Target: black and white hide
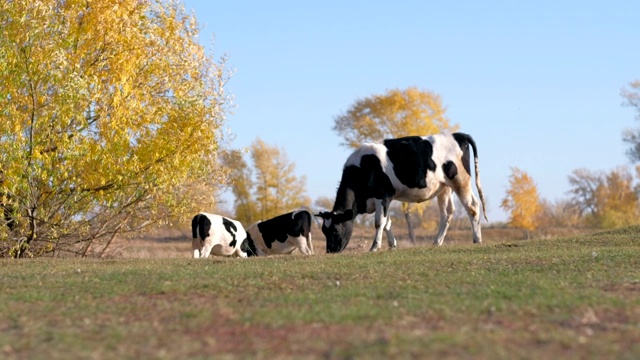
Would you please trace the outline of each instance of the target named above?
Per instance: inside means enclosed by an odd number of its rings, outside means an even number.
[[[375,236],[370,251],[375,251],[380,249],[383,229],[386,233],[390,249],[396,247],[396,240],[391,230],[389,207],[391,200],[419,203],[437,197],[439,206],[440,218],[439,229],[433,244],[442,245],[454,211],[453,191],[457,194],[470,219],[473,231],[473,243],[482,242],[479,209],[479,204],[472,190],[469,145],[473,149],[476,183],[485,219],[484,198],[480,184],[477,147],[471,136],[463,133],[453,134],[438,134],[424,137],[414,136],[386,140],[381,144],[366,143],[361,146],[350,155],[345,163],[333,210],[316,214],[324,219],[322,229],[326,239],[326,249],[328,253],[339,253],[347,246],[352,234],[354,217],[364,213],[375,213]]]
[[[206,258],[211,254],[218,256],[234,256],[246,258],[247,254],[243,249],[246,245],[247,234],[241,223],[235,220],[218,215],[205,213],[200,213],[192,219],[192,232],[193,236],[192,245],[194,258]]]
[[[248,248],[247,252],[249,256],[255,255],[260,256],[275,254],[290,254],[297,248],[303,255],[311,255],[314,253],[313,249],[311,231],[312,214],[306,210],[299,210],[277,216],[271,219],[254,223],[247,228],[248,237],[247,238]]]

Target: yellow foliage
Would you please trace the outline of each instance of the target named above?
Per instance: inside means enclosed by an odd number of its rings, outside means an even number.
[[[531,177],[525,172],[516,167],[511,167],[511,175],[509,179],[509,187],[505,197],[502,201],[501,206],[504,210],[510,212],[509,223],[512,226],[529,231],[535,230],[538,226],[539,216],[543,210],[539,198],[536,185]]]
[[[417,135],[422,136],[448,131],[454,132],[458,129],[458,125],[451,125],[445,115],[446,109],[442,104],[440,96],[433,92],[420,90],[414,87],[404,90],[392,89],[381,95],[373,95],[369,97],[357,100],[345,113],[334,118],[334,130],[344,137],[346,146],[355,148],[366,142],[378,142],[386,138],[392,138]]]
[[[110,236],[109,231],[133,229],[149,220],[155,221],[168,213],[185,216],[194,210],[202,196],[189,190],[188,181],[206,178],[213,183],[223,183],[225,174],[217,165],[215,154],[221,141],[220,132],[229,103],[224,91],[225,78],[224,59],[218,63],[205,55],[203,47],[197,43],[198,25],[178,1],[98,0],[69,0],[65,1],[17,0],[0,3],[0,119],[0,161],[5,179],[0,192],[8,194],[16,206],[15,217],[25,216],[26,209],[35,209],[37,216],[29,216],[28,222],[37,225],[38,240],[56,242],[68,234],[84,240]],[[23,228],[21,234],[32,240],[36,236]],[[127,219],[126,227],[117,219]],[[58,218],[55,224],[48,221]]]
[[[269,145],[259,138],[252,143],[249,149],[253,167],[249,167],[243,158],[243,154],[238,151],[227,152],[224,156],[225,165],[229,167],[231,172],[230,176],[232,184],[231,188],[235,199],[235,218],[247,225],[259,220],[266,220],[301,207],[310,207],[311,199],[305,194],[306,177],[297,178],[294,174],[295,164],[289,162],[285,150]]]
[[[569,177],[569,181],[572,187],[570,191],[573,195],[572,204],[588,222],[595,226],[603,228],[612,228],[639,224],[638,196],[633,183],[633,177],[626,167],[620,167],[607,174],[603,172],[595,172],[585,169],[575,169]]]
[[[306,179],[304,176],[299,178],[294,175],[295,165],[289,162],[285,150],[277,147],[270,146],[259,138],[252,144],[251,151],[255,173],[254,199],[259,205],[258,220],[265,220],[295,209],[302,207],[309,207],[312,201],[306,195],[305,185]]]
[[[614,228],[632,225],[639,223],[638,218],[638,194],[633,190],[632,177],[626,169],[620,168],[607,174],[604,181],[596,188],[596,198],[599,205],[600,212],[596,218],[599,226],[603,228]]]

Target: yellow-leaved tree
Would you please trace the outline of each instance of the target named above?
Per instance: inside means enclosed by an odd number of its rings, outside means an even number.
[[[589,225],[605,228],[613,228],[632,225],[640,223],[639,218],[638,203],[639,199],[633,183],[633,177],[626,167],[618,167],[607,174],[600,171],[595,172],[587,169],[575,169],[569,177],[571,187],[570,191],[572,195],[571,202],[573,206],[584,218]]]
[[[624,105],[632,107],[636,112],[636,119],[640,121],[640,80],[635,80],[629,84],[627,88],[623,88],[621,94],[625,99]],[[636,128],[632,129],[626,129],[623,135],[623,141],[629,144],[630,148],[627,150],[627,154],[630,160],[635,163],[640,162],[640,128]]]
[[[439,95],[433,92],[411,87],[403,90],[397,89],[388,90],[383,94],[377,94],[364,98],[356,100],[346,112],[335,117],[333,130],[344,138],[344,146],[355,148],[366,142],[380,142],[387,138],[394,138],[408,136],[423,136],[448,131],[452,132],[458,129],[458,125],[451,125],[445,114],[446,110]],[[415,244],[415,237],[411,217],[411,211],[421,214],[430,202],[412,204],[403,202],[401,206],[407,223],[410,240]]]
[[[294,173],[296,164],[289,162],[285,151],[275,146],[271,146],[259,138],[252,143],[249,150],[251,161],[250,167],[243,157],[242,152],[236,150],[228,152],[223,157],[230,170],[231,190],[234,196],[235,216],[237,220],[248,225],[259,220],[266,220],[301,207],[310,207],[312,201],[306,194],[305,184],[307,179],[303,176],[298,178]]]
[[[14,257],[64,254],[101,255],[117,234],[129,233],[171,217],[184,217],[212,202],[213,185],[225,182],[225,174],[217,164],[215,155],[222,140],[220,130],[230,103],[223,90],[229,74],[224,70],[224,59],[217,61],[207,55],[197,41],[198,25],[194,17],[186,13],[180,1],[166,0],[68,0],[64,1],[19,0],[0,2],[0,201],[4,215],[4,224],[0,223],[0,255]]]
[[[525,172],[516,167],[512,167],[509,179],[509,186],[505,197],[502,201],[501,206],[504,210],[509,212],[509,224],[514,227],[525,230],[527,239],[530,237],[530,232],[536,230],[539,225],[539,217],[543,209],[539,197],[536,184],[530,176]]]

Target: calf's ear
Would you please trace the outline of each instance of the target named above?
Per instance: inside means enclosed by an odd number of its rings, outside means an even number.
[[[320,217],[324,219],[326,219],[331,218],[333,214],[330,212],[321,212],[314,215],[315,216]]]

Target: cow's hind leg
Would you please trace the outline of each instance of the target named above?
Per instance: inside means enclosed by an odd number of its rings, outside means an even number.
[[[461,202],[467,213],[471,223],[473,232],[473,243],[482,243],[481,227],[480,222],[479,203],[474,195],[470,185],[469,186],[463,187],[456,191],[457,194]]]
[[[434,245],[442,245],[445,237],[453,215],[455,208],[452,194],[452,190],[449,186],[445,186],[442,191],[438,195],[438,203],[440,216],[439,227],[438,232],[434,240]]]
[[[389,216],[385,225],[384,229],[387,236],[388,244],[390,249],[394,249],[398,246],[397,245],[396,239],[391,229],[391,225],[392,221],[391,222],[391,217]]]
[[[370,249],[372,252],[376,251],[380,248],[381,244],[382,237],[382,233],[388,221],[388,201],[377,199],[375,199],[375,235],[373,243]]]

